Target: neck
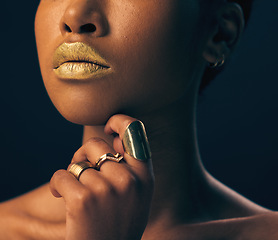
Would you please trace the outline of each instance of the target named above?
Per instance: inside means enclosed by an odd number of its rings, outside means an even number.
[[[159,219],[167,219],[171,221],[193,221],[202,211],[202,205],[200,201],[200,191],[203,187],[205,183],[205,171],[200,160],[196,137],[195,120],[195,99],[192,105],[192,98],[178,102],[161,110],[152,113],[147,116],[134,116],[143,121],[146,127],[147,132],[152,152],[152,159],[154,168],[155,180],[155,191],[153,200],[153,204],[151,212],[150,221],[154,223]],[[112,139],[103,133],[103,126],[86,126],[84,129],[84,140],[95,135],[103,138],[107,141],[111,143]]]

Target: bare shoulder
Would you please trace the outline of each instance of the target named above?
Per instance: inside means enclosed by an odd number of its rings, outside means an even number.
[[[166,240],[193,240],[244,240],[278,240],[278,212],[270,212],[268,213],[260,214],[247,217],[235,218],[219,220],[204,222],[193,224],[185,224],[181,226],[178,226],[172,229],[165,234],[160,238]]]
[[[278,238],[278,212],[269,212],[269,213],[257,215],[250,217],[245,218],[240,221],[242,225],[241,227],[240,236],[244,239],[249,239],[258,240],[256,239],[277,240]]]

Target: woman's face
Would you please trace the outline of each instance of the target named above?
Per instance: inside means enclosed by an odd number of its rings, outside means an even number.
[[[194,62],[192,56],[202,56],[193,49],[201,44],[197,37],[199,29],[199,1],[195,0],[59,0],[41,0],[36,16],[35,27],[37,46],[42,75],[48,93],[55,106],[64,117],[70,121],[85,125],[103,124],[113,113],[122,112],[135,115],[155,110],[175,101],[183,94],[189,83]]]

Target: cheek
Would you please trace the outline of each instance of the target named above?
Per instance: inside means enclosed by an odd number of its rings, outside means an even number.
[[[132,102],[126,102],[128,108],[135,104],[145,107],[153,108],[175,100],[182,95],[186,88],[187,84],[186,79],[190,74],[190,64],[193,33],[197,21],[198,9],[190,10],[190,14],[183,15],[179,8],[180,1],[171,0],[172,2],[165,0],[164,5],[156,3],[156,6],[146,6],[146,8],[135,11],[130,5],[127,14],[123,13],[120,17],[113,19],[117,24],[112,25],[111,30],[115,37],[115,52],[121,52],[122,58],[117,60],[123,64],[118,65],[118,72],[126,73],[124,79],[126,88],[129,89],[133,97]]]
[[[48,74],[44,72],[51,67],[52,61],[49,61],[49,53],[53,51],[53,47],[52,45],[55,40],[59,38],[60,34],[60,30],[59,26],[61,15],[62,9],[55,5],[47,3],[46,1],[42,0],[38,8],[35,19],[35,32],[38,55],[41,69],[43,75]]]
[[[45,39],[47,43],[49,37],[58,37],[60,34],[60,21],[61,17],[63,14],[65,7],[60,3],[51,4],[51,1],[47,2],[46,0],[41,0],[41,1],[38,7],[35,18],[35,29],[36,39],[40,40],[40,41]]]

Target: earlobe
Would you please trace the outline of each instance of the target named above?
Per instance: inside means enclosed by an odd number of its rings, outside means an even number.
[[[230,54],[233,50],[237,44],[244,27],[244,22],[243,13],[241,8],[238,4],[234,3],[227,2],[221,6],[217,12],[216,18],[212,27],[212,30],[210,34],[205,48],[203,54],[204,59],[211,65],[215,66],[219,63],[223,62]]]

